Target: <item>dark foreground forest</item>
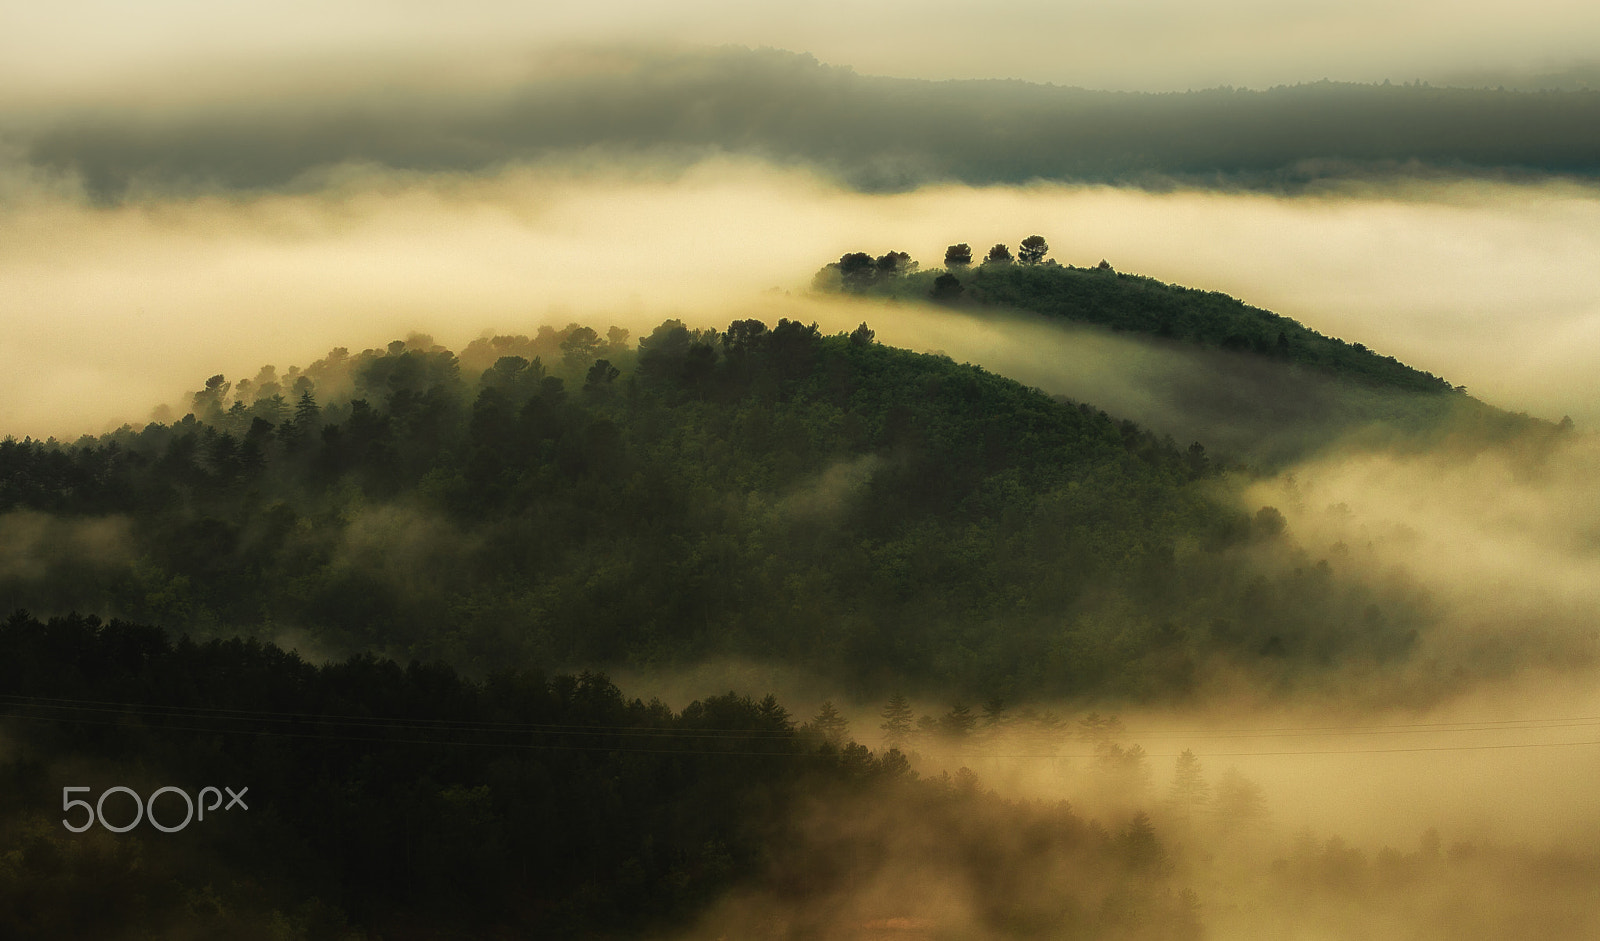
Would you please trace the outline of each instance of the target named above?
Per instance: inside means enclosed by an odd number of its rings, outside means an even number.
[[[764,890],[805,909],[847,889],[882,865],[884,823],[841,832],[824,845],[800,830],[802,819],[825,813],[845,819],[887,801],[939,827],[948,864],[993,887],[983,920],[1030,935],[1102,936],[1119,924],[1139,924],[1152,937],[1195,937],[1194,900],[1171,889],[1171,867],[1147,817],[1114,832],[1078,816],[1069,807],[1009,803],[983,791],[971,775],[919,780],[902,753],[842,742],[838,729],[800,728],[778,701],[728,694],[673,709],[628,698],[603,676],[506,672],[472,683],[448,668],[359,657],[318,667],[271,646],[239,641],[171,642],[159,629],[75,618],[39,622],[19,614],[0,626],[3,706],[16,736],[4,773],[11,811],[0,824],[12,849],[0,864],[0,920],[11,937],[353,937],[369,932],[384,938],[611,935],[680,928],[731,887]],[[118,783],[146,796],[172,781],[248,785],[253,805],[193,824],[177,835],[65,834],[54,813],[61,776],[99,791]],[[1092,886],[1054,878],[1047,902],[1033,881],[1011,878],[1061,854],[1096,876]],[[131,799],[105,804],[107,820],[132,818]],[[1020,825],[1034,834],[1026,847],[1012,847],[1001,835]],[[181,803],[169,798],[168,824],[182,819]],[[891,915],[917,915],[911,903]]]

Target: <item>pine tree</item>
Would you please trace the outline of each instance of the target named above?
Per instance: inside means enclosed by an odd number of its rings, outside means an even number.
[[[913,725],[913,711],[907,699],[902,694],[896,693],[890,699],[880,714],[885,721],[879,727],[884,733],[883,742],[886,749],[904,749],[911,737]]]
[[[1258,829],[1266,823],[1267,811],[1265,795],[1260,785],[1246,778],[1235,769],[1230,768],[1223,775],[1217,787],[1212,804],[1212,814],[1219,829],[1225,832],[1240,832]]]
[[[305,389],[301,393],[295,409],[294,422],[302,431],[309,431],[314,429],[320,421],[320,413],[321,409],[310,389]]]
[[[963,703],[958,702],[952,706],[952,710],[938,720],[939,729],[942,733],[953,738],[964,738],[971,734],[977,723],[977,717],[973,715],[970,707]]]
[[[811,721],[811,726],[827,743],[837,746],[843,742],[848,733],[848,721],[841,715],[830,701],[824,701],[816,717]]]
[[[1184,821],[1192,821],[1210,800],[1210,787],[1203,777],[1200,759],[1190,750],[1186,748],[1176,760],[1174,778],[1170,788],[1169,801],[1176,815]]]

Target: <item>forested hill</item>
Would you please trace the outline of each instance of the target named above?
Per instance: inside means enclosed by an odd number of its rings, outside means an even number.
[[[952,246],[950,252],[965,262],[951,261],[945,269],[918,270],[905,254],[892,252],[875,258],[867,253],[850,253],[821,270],[815,283],[822,289],[961,305],[975,310],[1012,309],[1217,349],[1245,352],[1384,388],[1421,393],[1448,393],[1454,391],[1446,380],[1374,352],[1362,344],[1329,337],[1277,313],[1253,307],[1220,292],[1196,290],[1117,271],[1104,262],[1093,268],[1066,267],[1043,257],[1048,248],[1042,238],[1035,235],[1021,245],[1014,261],[1007,246],[995,245],[990,258],[971,265],[972,254],[967,245]]]
[[[247,633],[337,652],[372,650],[452,662],[473,672],[508,664],[649,666],[731,654],[815,668],[864,693],[901,685],[987,695],[1023,691],[1182,696],[1207,658],[1223,657],[1282,673],[1301,661],[1401,656],[1423,622],[1404,589],[1341,585],[1329,566],[1306,570],[1274,509],[1237,506],[1200,446],[1179,447],[1087,406],[1068,405],[981,369],[878,345],[868,328],[831,337],[798,323],[735,322],[724,332],[666,322],[633,348],[619,329],[604,338],[587,326],[476,341],[458,356],[424,337],[237,382],[213,376],[181,419],[64,446],[9,440],[0,445],[0,527],[23,564],[0,568],[0,601],[41,615],[74,610],[121,616],[201,635]],[[1343,626],[1363,615],[1371,629],[1351,634]]]
[[[729,49],[669,52],[606,50],[590,68],[557,68],[545,76],[507,71],[499,87],[458,84],[449,73],[384,75],[319,83],[320,95],[302,100],[229,88],[230,98],[198,97],[154,124],[127,107],[74,108],[54,117],[0,115],[18,156],[39,173],[78,172],[92,197],[115,202],[150,188],[294,189],[321,170],[353,164],[406,172],[475,173],[567,155],[588,166],[609,153],[688,162],[709,154],[743,154],[812,168],[862,191],[903,191],[952,181],[974,186],[1052,181],[1170,187],[1175,180],[1191,186],[1299,191],[1342,179],[1564,176],[1588,181],[1600,174],[1600,92],[1524,92],[1322,82],[1263,90],[1225,88],[1160,94],[1095,91],[1013,81],[935,81],[867,76],[784,51]],[[425,94],[397,94],[397,88],[427,89]]]
[[[627,697],[604,677],[503,670],[474,683],[441,664],[408,666],[365,655],[317,666],[271,645],[231,641],[173,642],[158,629],[76,616],[40,621],[20,615],[0,619],[0,702],[6,711],[6,749],[0,765],[0,936],[16,940],[194,938],[374,941],[378,939],[751,937],[752,932],[691,929],[735,892],[818,937],[860,937],[861,888],[894,873],[933,871],[981,888],[984,903],[966,923],[1003,937],[1120,939],[1133,921],[1155,938],[1198,939],[1199,900],[1174,875],[1172,831],[1143,814],[1100,822],[1059,803],[1010,802],[984,790],[971,772],[919,776],[902,752],[856,745],[843,718],[798,724],[777,700],[728,693],[674,708]],[[1111,744],[1095,767],[1128,793],[1146,793],[1144,752]],[[1235,846],[1260,815],[1247,800],[1236,814],[1225,801],[1206,837]],[[204,784],[241,792],[241,804],[183,819],[182,801]],[[68,832],[89,814],[121,824],[140,795],[147,797],[134,832]],[[1033,747],[1054,751],[1074,741],[1066,722],[1039,716]],[[917,737],[951,745],[978,740],[976,716],[954,723]],[[891,915],[923,912],[918,900],[866,900]],[[1014,727],[1013,716],[988,713],[984,733]],[[915,828],[937,844],[936,855],[905,836]],[[823,811],[840,825],[817,833]],[[80,787],[91,799],[62,806]]]

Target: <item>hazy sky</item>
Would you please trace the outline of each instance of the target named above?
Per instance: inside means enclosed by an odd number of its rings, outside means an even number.
[[[1426,0],[1328,0],[1321,2],[1254,0],[1083,2],[1078,0],[1012,0],[1002,3],[827,0],[801,5],[748,4],[725,0],[535,4],[499,0],[447,5],[414,1],[317,3],[294,0],[206,3],[195,0],[157,0],[148,4],[71,0],[52,4],[9,3],[0,21],[0,75],[66,86],[174,62],[296,58],[374,54],[404,56],[444,50],[521,48],[559,43],[670,42],[767,46],[802,51],[867,73],[930,78],[1017,78],[1101,88],[1165,90],[1228,84],[1256,87],[1321,79],[1396,82],[1454,74],[1541,71],[1592,58],[1600,44],[1600,6],[1580,0],[1533,0],[1520,4]]]

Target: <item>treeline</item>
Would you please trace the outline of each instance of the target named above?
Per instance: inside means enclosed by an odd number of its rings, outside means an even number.
[[[1117,272],[1105,260],[1093,268],[1063,266],[1045,256],[1049,250],[1045,237],[1034,235],[1022,240],[1014,257],[1006,243],[995,244],[976,265],[972,248],[964,243],[949,246],[942,269],[923,270],[902,251],[875,257],[863,252],[848,253],[823,268],[814,279],[815,288],[853,293],[1017,310],[1223,350],[1251,353],[1384,388],[1417,393],[1453,392],[1448,381],[1372,351],[1363,344],[1328,337],[1280,314],[1252,307],[1222,293],[1166,284],[1151,278]]]
[[[1173,892],[1169,857],[1147,816],[1110,829],[1059,806],[1018,805],[987,794],[970,773],[919,781],[902,755],[802,733],[779,702],[729,693],[675,709],[628,698],[603,676],[504,671],[471,682],[443,664],[401,664],[365,655],[317,666],[273,646],[244,641],[173,641],[157,628],[73,616],[43,622],[19,612],[0,624],[0,705],[8,747],[0,764],[7,800],[0,808],[0,934],[20,939],[176,937],[351,938],[630,936],[686,926],[731,888],[768,894],[772,903],[815,913],[883,863],[872,841],[892,834],[937,841],[942,868],[984,888],[978,921],[1014,937],[1119,937],[1133,923],[1150,937],[1195,938],[1198,906]],[[115,785],[147,797],[163,786],[247,788],[247,809],[228,810],[164,834],[146,824],[114,837],[98,825],[77,836],[61,825],[62,787],[89,787],[91,800]],[[819,841],[819,816],[878,815],[878,822]],[[121,796],[104,810],[120,826],[134,814]],[[910,902],[888,916],[927,916]],[[170,827],[181,812],[173,801],[163,809]],[[1009,838],[1020,827],[1031,835],[1023,845]],[[1026,881],[1006,874],[1044,870]]]
[[[479,376],[463,377],[460,358],[422,338],[353,356],[342,352],[293,375],[301,400],[287,413],[258,382],[250,399],[229,394],[222,376],[206,384],[183,419],[65,445],[0,442],[0,525],[29,564],[0,567],[0,601],[42,612],[99,611],[205,635],[295,636],[336,651],[381,650],[483,670],[508,663],[653,666],[727,653],[812,667],[857,691],[940,689],[944,695],[1184,695],[1215,656],[1288,677],[1299,663],[1402,656],[1427,615],[1406,586],[1362,587],[1294,547],[1276,510],[1247,513],[1231,505],[1202,446],[1181,448],[1087,406],[1065,404],[977,368],[877,345],[869,328],[829,338],[798,322],[739,321],[718,332],[666,322],[628,351],[597,345],[547,367],[530,337],[485,341],[474,358],[500,354]],[[545,341],[571,350],[599,334],[575,325]],[[317,400],[325,385],[358,398]]]
[[[789,52],[725,49],[707,53],[611,55],[601,68],[467,92],[453,89],[447,77],[412,97],[331,91],[299,102],[275,98],[269,110],[240,95],[173,110],[158,123],[116,108],[85,109],[13,123],[21,158],[41,170],[79,173],[93,196],[119,202],[132,188],[265,190],[305,185],[317,169],[354,164],[424,172],[489,172],[517,162],[610,151],[679,164],[730,152],[813,166],[860,190],[884,191],[952,181],[973,185],[1018,184],[1038,179],[1171,188],[1172,184],[1297,191],[1342,178],[1571,175],[1591,178],[1600,168],[1600,92],[1533,92],[1324,82],[1263,90],[1225,88],[1162,94],[1107,92],[1012,81],[929,81],[865,76]]]

